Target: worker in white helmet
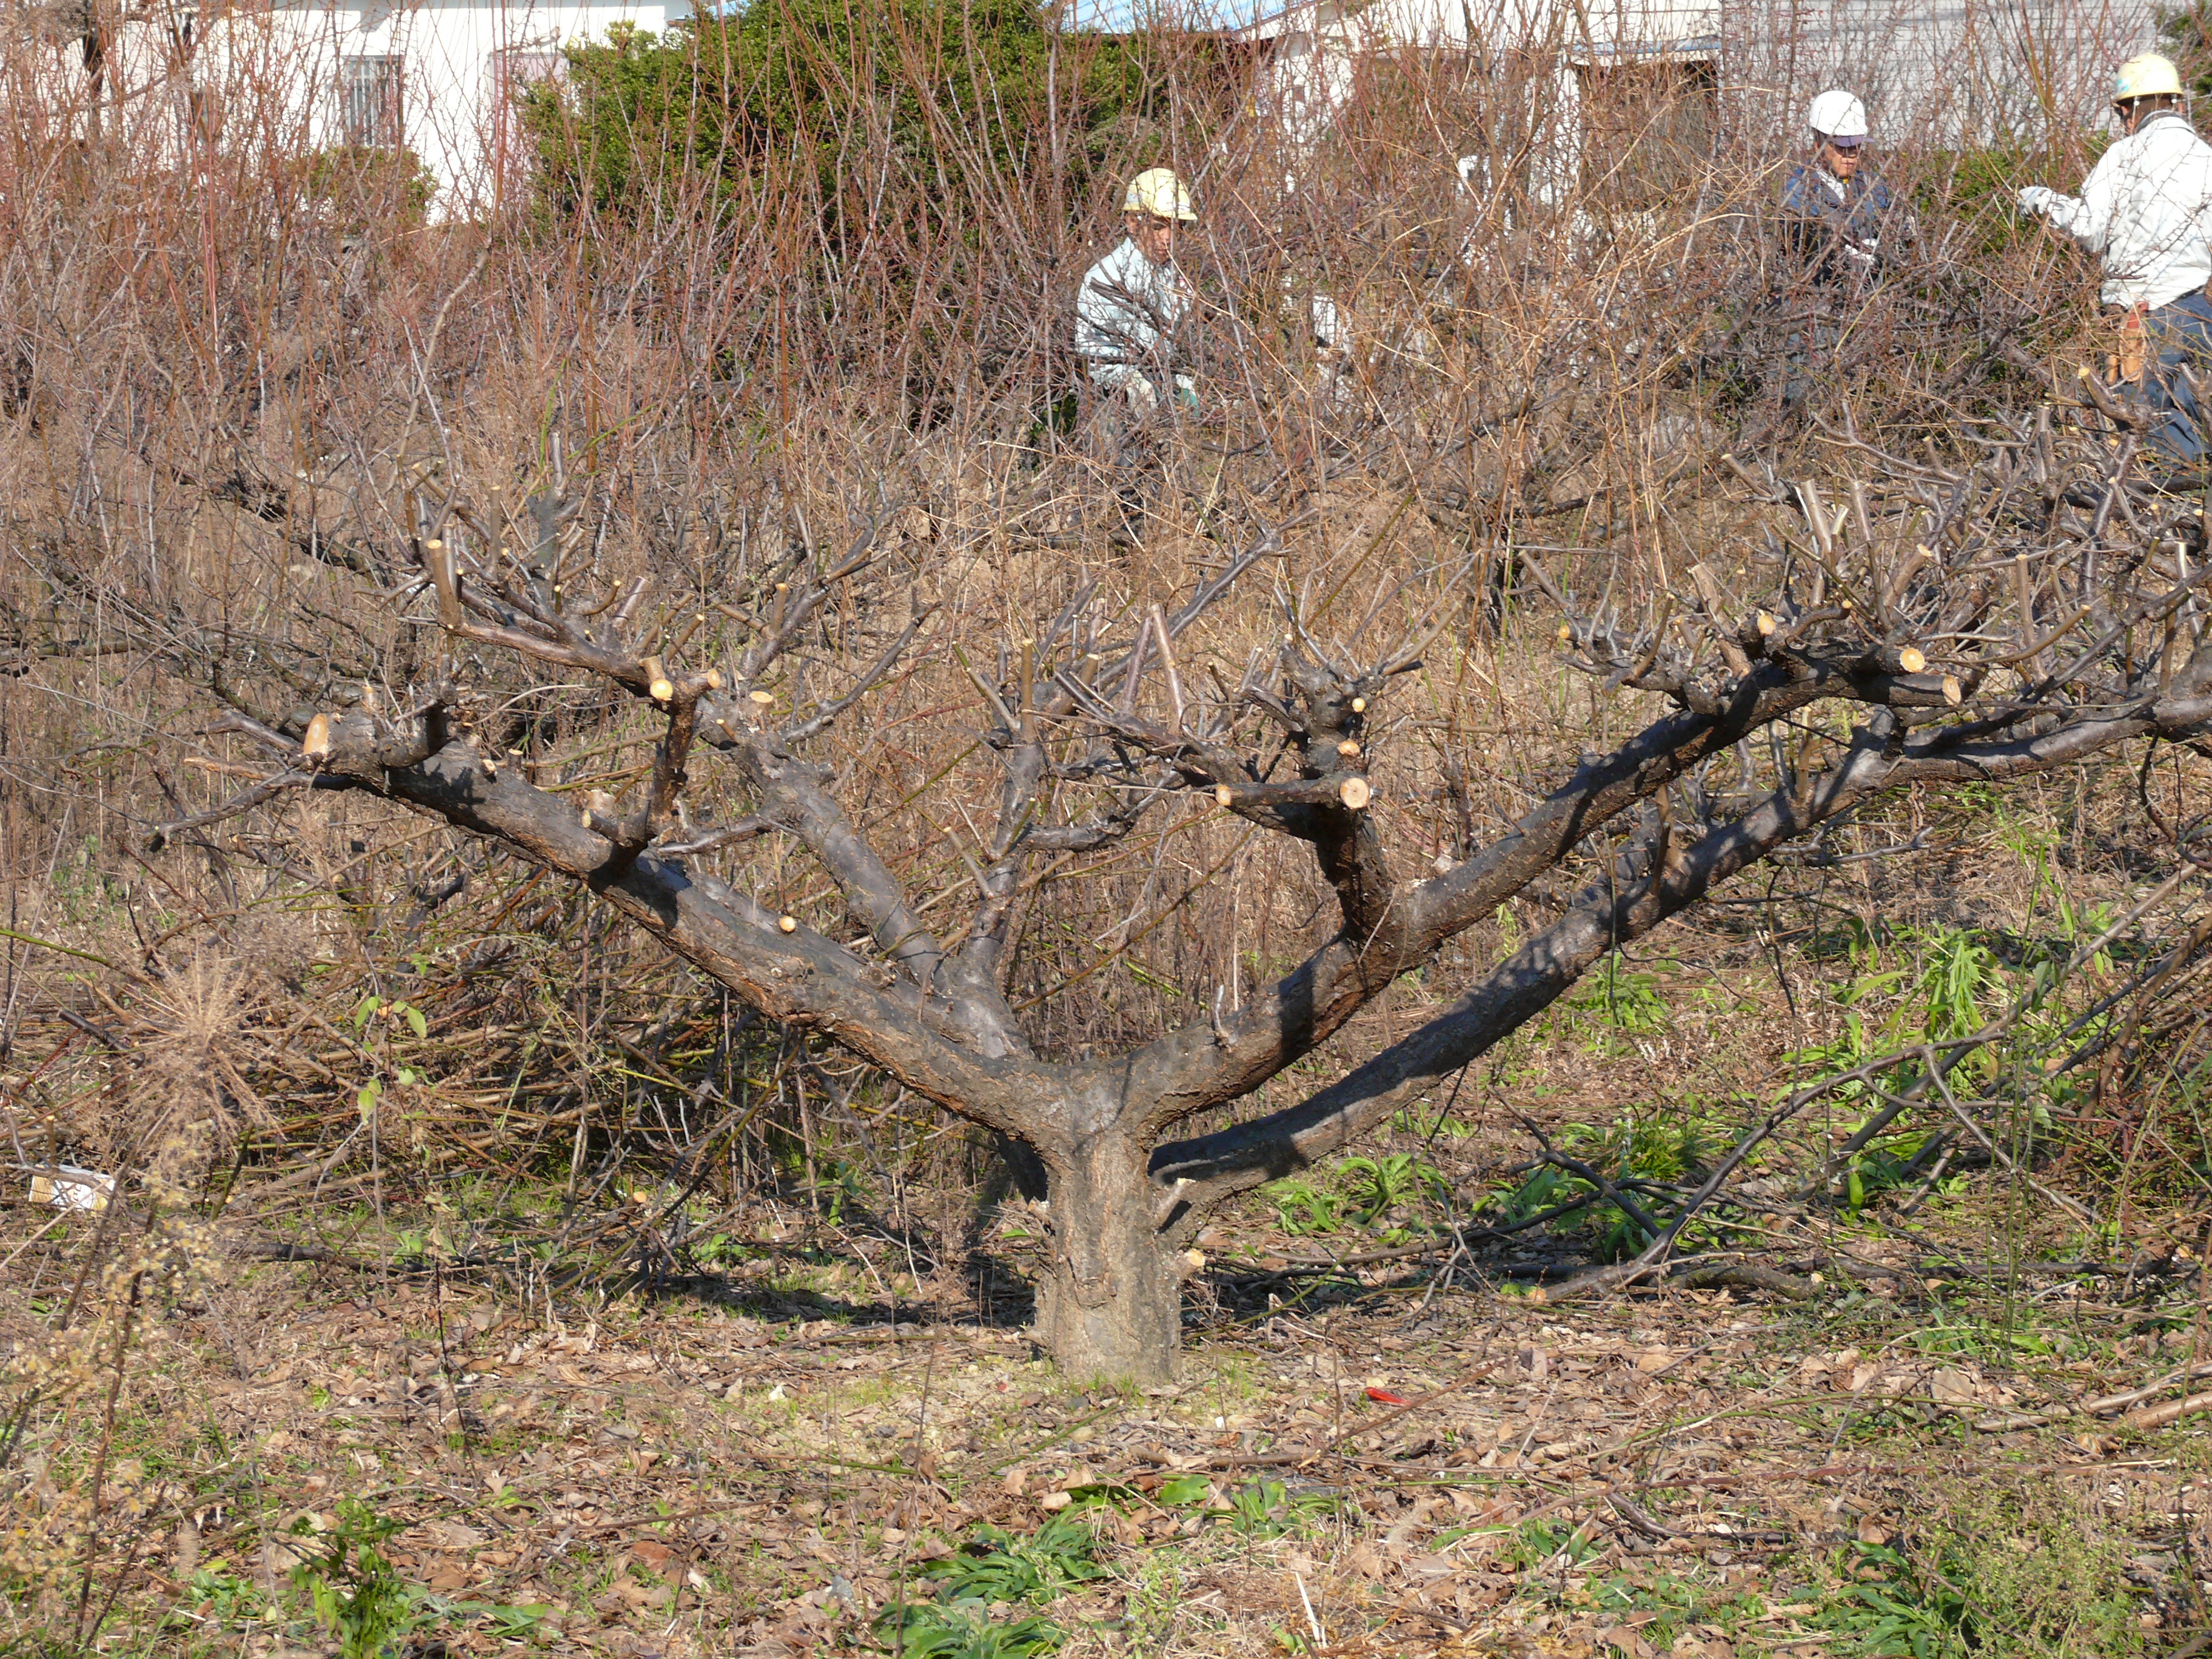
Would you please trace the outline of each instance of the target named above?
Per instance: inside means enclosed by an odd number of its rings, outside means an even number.
[[[1087,271],[1079,294],[1075,345],[1095,388],[1122,399],[1136,413],[1150,412],[1169,395],[1194,407],[1195,390],[1193,377],[1176,367],[1176,334],[1191,313],[1194,295],[1189,282],[1176,264],[1176,243],[1181,227],[1196,221],[1190,192],[1173,170],[1164,167],[1146,169],[1130,181],[1123,200],[1124,240]]]
[[[1791,238],[1818,280],[1861,282],[1875,275],[1883,259],[1886,237],[1893,243],[1909,232],[1909,220],[1893,191],[1866,167],[1869,121],[1864,105],[1856,96],[1838,88],[1820,93],[1807,113],[1812,143],[1811,154],[1791,171],[1784,186],[1783,206]]]
[[[2115,79],[2112,104],[2123,134],[2104,154],[2075,198],[2037,185],[2019,191],[2019,204],[2100,258],[2104,271],[2101,297],[2120,327],[2122,377],[2137,381],[2143,397],[2169,417],[2153,434],[2153,442],[2173,459],[2193,462],[2206,453],[2194,396],[2178,372],[2185,362],[2201,375],[2212,358],[2212,304],[2205,295],[2212,262],[2212,151],[2180,109],[2180,83],[2174,64],[2158,54],[2142,54],[2121,65]]]

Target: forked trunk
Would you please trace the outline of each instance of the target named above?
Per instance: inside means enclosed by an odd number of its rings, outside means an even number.
[[[1181,1336],[1181,1294],[1185,1258],[1162,1244],[1152,1211],[1158,1198],[1146,1178],[1144,1159],[1129,1146],[1101,1139],[1081,1149],[1070,1167],[1052,1172],[1048,1201],[1052,1240],[1048,1270],[1039,1289],[1036,1334],[1063,1373],[1076,1382],[1165,1382],[1173,1376]]]

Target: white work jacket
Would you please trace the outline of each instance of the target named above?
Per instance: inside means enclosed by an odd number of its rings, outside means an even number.
[[[1164,379],[1172,367],[1173,335],[1191,311],[1194,295],[1188,282],[1173,264],[1154,265],[1131,240],[1127,239],[1086,272],[1078,300],[1075,349],[1085,360],[1094,384],[1105,392],[1134,390],[1133,382],[1143,380],[1149,386]]]
[[[2049,222],[2101,258],[2106,275],[2101,296],[2108,305],[2158,307],[2204,288],[2212,277],[2212,149],[2178,112],[2158,112],[2108,149],[2082,185],[2080,198],[2055,195],[2041,210]]]

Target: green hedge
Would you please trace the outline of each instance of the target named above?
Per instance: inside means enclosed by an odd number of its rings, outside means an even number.
[[[1055,114],[1070,185],[1079,185],[1099,157],[1094,137],[1146,99],[1141,51],[1129,40],[1066,34],[1048,88],[1053,40],[1045,9],[1028,0],[752,0],[738,11],[702,15],[658,36],[618,26],[605,41],[568,47],[567,85],[547,83],[526,94],[525,117],[540,156],[544,189],[553,206],[624,212],[673,176],[731,186],[765,174],[816,192],[833,222],[866,211],[886,180],[910,198],[952,214],[987,195],[1027,188],[1045,173]]]

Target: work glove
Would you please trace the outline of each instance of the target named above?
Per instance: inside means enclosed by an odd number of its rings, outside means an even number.
[[[2017,198],[2020,208],[2025,212],[2047,218],[2058,198],[2057,192],[2047,187],[2034,185],[2022,188],[2019,191]]]

